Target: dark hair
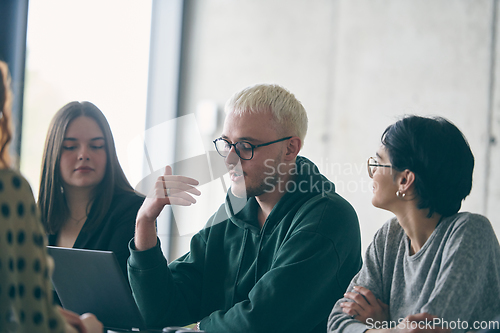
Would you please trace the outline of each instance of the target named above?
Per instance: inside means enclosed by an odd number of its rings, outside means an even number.
[[[12,137],[12,133],[10,123],[11,109],[10,111],[11,97],[12,94],[10,88],[10,77],[7,64],[0,60],[0,168],[5,168],[9,167],[10,162],[9,153],[9,143]]]
[[[387,127],[382,136],[382,143],[387,151],[393,168],[400,171],[408,169],[415,174],[414,189],[418,200],[417,207],[421,209],[429,209],[428,218],[435,212],[446,217],[458,213],[462,201],[471,192],[474,163],[474,157],[466,139],[459,129],[449,121],[441,117],[429,118],[411,115],[406,117]]]
[[[93,193],[93,197],[89,201],[92,206],[91,214],[83,229],[91,229],[101,223],[109,208],[114,194],[117,190],[134,191],[126,178],[117,158],[115,146],[110,127],[103,113],[93,104],[89,102],[70,102],[60,109],[53,118],[48,131],[43,155],[38,204],[41,212],[42,222],[47,232],[51,234],[57,233],[70,215],[69,207],[61,190],[63,181],[60,171],[60,156],[65,133],[70,123],[78,117],[83,116],[93,119],[103,132],[107,157],[106,169],[104,177]],[[89,205],[87,212],[91,211]]]

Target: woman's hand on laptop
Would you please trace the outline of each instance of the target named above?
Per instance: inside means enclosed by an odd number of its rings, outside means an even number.
[[[86,329],[87,333],[102,333],[103,331],[103,325],[96,317],[96,316],[90,313],[85,313],[80,316],[81,320]]]
[[[80,316],[73,312],[59,307],[59,311],[64,318],[66,322],[66,333],[103,333],[103,326],[101,322],[92,314],[86,313]]]

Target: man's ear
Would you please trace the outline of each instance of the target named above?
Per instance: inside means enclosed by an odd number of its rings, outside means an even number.
[[[411,188],[415,181],[415,174],[411,171],[408,169],[403,170],[405,171],[400,172],[400,173],[397,178],[399,190],[403,193],[406,193]]]
[[[292,137],[288,141],[286,149],[285,160],[290,161],[295,159],[299,152],[301,148],[302,144],[302,142],[300,138],[296,136]]]

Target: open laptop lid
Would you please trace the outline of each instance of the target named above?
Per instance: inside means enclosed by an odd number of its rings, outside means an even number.
[[[128,283],[113,252],[70,248],[66,248],[47,246],[49,253],[55,261],[55,267],[52,277],[52,282],[64,308],[80,314],[88,312],[93,313],[103,324],[105,328],[112,330],[145,330],[146,326],[134,300]]]

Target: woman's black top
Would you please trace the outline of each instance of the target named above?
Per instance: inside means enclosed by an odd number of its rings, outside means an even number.
[[[101,223],[87,232],[84,225],[75,242],[73,248],[89,249],[96,250],[113,251],[115,254],[122,270],[127,278],[127,260],[129,255],[128,244],[130,240],[134,237],[135,224],[137,213],[145,198],[131,192],[120,191],[113,196],[113,199],[107,214]],[[58,234],[48,235],[49,245],[55,246],[58,238]],[[92,208],[88,216],[93,216]]]

